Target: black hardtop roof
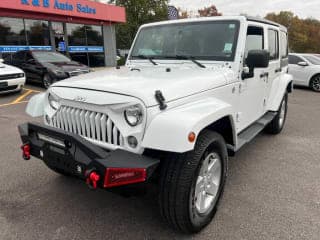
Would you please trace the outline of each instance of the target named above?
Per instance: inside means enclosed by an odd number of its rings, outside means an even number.
[[[284,26],[275,22],[265,19],[257,17],[254,17],[248,16],[246,17],[248,21],[258,22],[261,23],[272,25],[280,28],[280,30],[287,32],[287,28]]]

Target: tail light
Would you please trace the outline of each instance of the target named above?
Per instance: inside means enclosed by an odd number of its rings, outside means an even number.
[[[30,160],[31,156],[30,151],[31,148],[29,144],[24,144],[21,148],[23,155],[23,159],[26,160]]]
[[[145,182],[147,177],[147,174],[146,169],[138,168],[107,168],[106,171],[104,183],[104,187],[107,188],[125,185],[136,183]]]

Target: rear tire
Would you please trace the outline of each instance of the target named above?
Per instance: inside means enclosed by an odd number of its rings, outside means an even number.
[[[313,91],[318,92],[320,92],[320,74],[319,74],[315,76],[311,79],[310,83],[310,87]]]
[[[162,162],[160,181],[160,189],[159,200],[161,213],[166,222],[175,229],[187,233],[193,233],[198,232],[210,223],[216,212],[219,201],[222,195],[226,179],[227,173],[228,158],[226,145],[222,136],[217,133],[205,130],[198,138],[197,142],[193,151],[181,154],[171,154],[167,159]]]
[[[267,125],[266,129],[265,129],[267,133],[276,135],[277,134],[278,134],[283,130],[286,120],[288,105],[288,94],[286,93],[283,98],[280,105],[279,109],[277,112],[277,114],[271,122]]]

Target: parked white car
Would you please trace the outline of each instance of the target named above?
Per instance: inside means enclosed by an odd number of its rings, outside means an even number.
[[[294,84],[294,85],[305,86],[309,87],[313,90],[317,92],[320,92],[320,58],[313,54],[296,54],[291,53],[293,54],[289,54],[289,73],[293,76]]]
[[[130,51],[126,66],[121,68],[90,73],[53,84],[48,91],[32,98],[27,107],[27,112],[32,116],[44,116],[44,124],[28,123],[18,126],[23,144],[22,149],[24,159],[29,160],[31,156],[41,159],[49,168],[61,174],[69,174],[86,181],[90,188],[112,188],[135,183],[144,183],[151,179],[158,183],[160,208],[163,216],[172,227],[184,232],[197,232],[210,223],[215,213],[225,185],[228,168],[228,156],[234,154],[263,130],[271,134],[279,134],[284,127],[287,114],[288,93],[292,92],[292,76],[288,74],[288,49],[286,28],[270,21],[242,16],[238,17],[219,17],[178,20],[148,24],[141,27]]]
[[[26,80],[24,72],[20,69],[3,63],[3,59],[0,59],[0,94],[3,93],[18,92],[22,90],[24,85],[25,85]]]

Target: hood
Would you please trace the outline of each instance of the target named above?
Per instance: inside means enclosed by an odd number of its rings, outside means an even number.
[[[0,75],[9,74],[23,73],[24,72],[20,69],[16,67],[9,65],[5,65],[7,64],[0,63]]]
[[[85,70],[90,69],[87,66],[77,62],[73,61],[69,62],[54,62],[42,63],[44,66],[50,69],[54,69],[67,72],[78,70]]]
[[[213,67],[203,69],[201,68],[186,67],[172,68],[169,73],[165,67],[156,66],[158,67],[145,67],[137,69],[124,67],[120,69],[113,69],[98,71],[61,81],[54,84],[53,87],[62,87],[79,88],[117,93],[138,98],[144,102],[147,107],[157,105],[159,105],[155,98],[155,92],[160,89],[166,101],[167,102],[188,96],[224,85],[228,82],[223,74],[221,68]],[[223,72],[231,71],[231,70],[223,67]]]

